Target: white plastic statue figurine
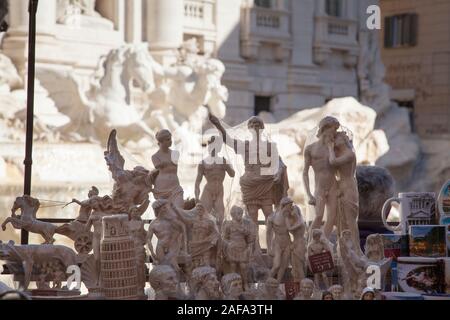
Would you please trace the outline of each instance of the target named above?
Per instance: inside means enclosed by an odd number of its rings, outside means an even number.
[[[216,269],[208,266],[203,266],[194,269],[191,276],[191,288],[193,291],[193,298],[196,300],[220,300],[221,298],[220,284],[217,278]]]
[[[203,160],[198,166],[198,172],[195,184],[195,198],[203,203],[207,212],[213,214],[217,220],[217,223],[220,229],[223,223],[224,217],[224,200],[223,202],[224,193],[223,182],[227,173],[230,177],[234,177],[235,172],[231,165],[227,163],[225,158],[217,156],[217,153],[221,151],[223,142],[219,137],[213,136],[208,142],[208,149],[210,156]],[[200,198],[200,186],[203,176],[206,178],[206,183]]]
[[[147,235],[147,242],[154,264],[166,264],[172,266],[178,273],[180,270],[178,260],[186,235],[184,232],[184,224],[176,219],[176,217],[172,217],[168,200],[158,200],[152,204],[156,218],[150,223]],[[152,240],[154,235],[156,235],[157,239],[156,252],[153,247]],[[179,225],[182,224],[183,228]]]
[[[300,283],[300,287],[298,295],[293,299],[296,300],[313,300],[313,295],[315,287],[314,288],[314,283],[311,279],[305,278]]]
[[[333,299],[336,300],[346,300],[346,297],[344,292],[344,288],[340,285],[333,285],[327,290],[333,295]]]
[[[305,237],[306,225],[305,223],[299,207],[293,203],[292,199],[286,197],[281,200],[280,206],[282,211],[285,211],[286,223],[288,230],[293,236],[292,248],[291,253],[291,261],[293,278],[294,282],[300,282],[305,276],[305,268],[306,252],[307,250]]]
[[[307,252],[308,258],[315,255],[327,252],[332,252],[330,248],[328,240],[324,236],[322,230],[318,229],[313,229],[311,239],[308,245]],[[320,280],[322,280],[326,288],[330,287],[329,286],[329,280],[326,272],[316,273],[315,272],[314,277],[315,286],[320,289]]]
[[[242,280],[240,275],[236,273],[230,273],[223,276],[221,281],[221,285],[222,291],[224,295],[224,300],[241,300],[243,292],[243,287]]]
[[[351,140],[345,132],[337,132],[332,140],[328,144],[330,158],[329,161],[332,167],[336,169],[336,174],[338,178],[338,206],[339,216],[335,222],[338,227],[338,234],[347,229],[352,232],[354,247],[358,255],[363,255],[360,246],[360,242],[358,225],[359,205],[359,197],[358,186],[356,178],[356,167],[357,163],[355,151]]]
[[[283,279],[287,268],[288,267],[291,253],[291,240],[286,221],[289,211],[283,208],[280,208],[267,218],[267,247],[269,256],[273,257],[273,264],[270,276],[275,278],[281,283]]]
[[[204,266],[215,266],[216,262],[217,248],[217,243],[220,237],[218,229],[215,222],[205,209],[203,203],[198,202],[194,209],[188,211],[177,208],[172,202],[172,208],[179,218],[187,227],[189,236],[188,243],[189,253],[191,257],[193,268]]]
[[[259,288],[257,296],[257,300],[285,300],[285,296],[279,287],[279,283],[276,279],[272,278],[269,277],[264,283],[261,288]]]
[[[309,204],[315,207],[315,217],[310,229],[320,229],[323,223],[325,208],[327,212],[327,220],[324,226],[324,234],[328,240],[335,224],[337,212],[337,198],[338,192],[335,171],[329,160],[330,156],[328,146],[336,134],[340,124],[336,118],[332,117],[326,117],[320,121],[317,136],[319,140],[307,146],[304,153],[304,165],[303,178],[305,186],[305,190],[309,199]],[[309,168],[312,167],[314,172],[315,186],[313,195],[310,189],[309,176]]]
[[[165,265],[155,265],[149,275],[149,281],[151,286],[155,292],[155,300],[182,300],[183,296],[179,287],[179,280],[175,271],[171,266]]]
[[[239,273],[242,281],[245,287],[247,286],[247,278],[248,266],[252,251],[252,247],[255,240],[252,231],[244,220],[243,217],[243,209],[234,205],[231,210],[232,221],[225,221],[222,230],[222,235],[223,251],[225,259],[229,264],[233,273]]]

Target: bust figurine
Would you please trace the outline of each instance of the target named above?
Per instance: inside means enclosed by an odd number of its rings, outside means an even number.
[[[313,300],[313,295],[315,287],[314,288],[314,283],[311,279],[305,278],[300,283],[300,289],[298,295],[293,299],[296,300]]]
[[[216,269],[208,266],[203,266],[194,269],[191,276],[191,288],[193,292],[193,298],[196,300],[218,300],[221,298],[220,285],[216,273]]]
[[[221,286],[225,301],[226,300],[240,300],[243,293],[242,284],[242,280],[240,275],[236,273],[230,273],[223,276],[221,282]]]
[[[346,300],[345,297],[344,288],[340,285],[334,285],[330,287],[328,291],[333,295],[333,300]]]
[[[155,300],[181,300],[182,296],[179,287],[179,281],[177,275],[175,271],[171,266],[165,265],[155,265],[149,275],[149,281],[151,286],[155,291]]]

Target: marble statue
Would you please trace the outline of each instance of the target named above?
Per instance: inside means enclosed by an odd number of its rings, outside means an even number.
[[[266,223],[266,229],[267,251],[269,256],[273,257],[273,262],[270,276],[276,278],[278,282],[282,282],[287,268],[289,265],[291,253],[291,247],[292,245],[286,220],[289,212],[286,207],[282,207],[269,216]]]
[[[312,256],[323,253],[328,252],[332,252],[328,241],[325,237],[321,229],[312,229],[310,240],[308,244],[307,250],[308,260]],[[316,287],[320,289],[320,285],[321,279],[327,289],[329,286],[329,280],[325,271],[320,273],[314,273],[314,282]]]
[[[234,273],[240,274],[240,278],[245,288],[248,284],[247,276],[248,266],[252,252],[252,246],[255,240],[252,231],[245,222],[243,218],[243,209],[237,206],[233,206],[230,213],[232,220],[225,221],[222,228],[222,248],[225,261],[229,264],[233,274]]]
[[[77,265],[78,259],[74,251],[67,247],[59,245],[44,244],[42,245],[15,245],[13,241],[6,243],[0,242],[0,260],[6,261],[6,265],[17,264],[23,267],[23,277],[21,281],[21,286],[24,291],[28,289],[31,279],[34,266],[42,266],[45,262],[48,268],[52,268],[50,264],[56,260],[64,266],[64,270],[71,265]],[[10,267],[11,270],[17,270],[17,268]]]
[[[201,202],[198,202],[194,209],[188,211],[177,208],[172,202],[172,208],[180,220],[187,226],[188,234],[188,252],[191,257],[192,263],[192,267],[195,268],[203,266],[216,266],[217,245],[220,235],[215,222],[209,215],[204,206]]]
[[[381,282],[380,284],[381,288],[384,288],[386,280],[386,276],[388,272],[391,267],[392,258],[386,258],[384,252],[384,244],[383,237],[379,234],[372,234],[367,237],[364,249],[365,257],[366,257],[368,266],[373,265],[377,265],[380,269],[380,274]]]
[[[346,300],[344,289],[341,285],[337,284],[330,287],[328,290],[333,296],[333,300]]]
[[[259,289],[257,295],[257,300],[285,300],[285,296],[279,287],[279,283],[276,279],[272,278],[269,277],[264,283],[261,288],[257,288]]]
[[[364,288],[361,294],[360,300],[376,300],[375,297],[375,290],[373,288],[367,287],[365,288]]]
[[[39,200],[31,197],[27,195],[21,197],[17,197],[11,209],[11,216],[4,221],[1,226],[3,231],[6,231],[6,226],[9,222],[16,229],[21,229],[25,230],[29,232],[40,234],[45,240],[44,244],[52,244],[55,240],[53,237],[56,231],[57,227],[50,223],[37,220],[36,216],[36,212],[39,210],[40,204]],[[22,214],[16,216],[16,211],[20,209]]]
[[[224,218],[224,193],[223,182],[227,173],[232,179],[235,175],[235,172],[231,164],[227,163],[226,158],[220,158],[216,155],[222,150],[222,143],[220,138],[216,136],[212,136],[208,142],[208,149],[210,156],[203,160],[198,166],[198,171],[195,183],[195,198],[201,201],[207,212],[213,214],[217,220],[218,227],[221,228]],[[207,180],[200,198],[200,184],[204,176]]]
[[[193,298],[196,300],[220,300],[221,298],[220,284],[217,278],[216,269],[209,266],[202,266],[196,268],[192,271],[191,280],[191,287],[193,291]]]
[[[305,160],[303,175],[305,189],[309,199],[309,204],[315,207],[315,217],[311,226],[311,230],[321,228],[323,223],[325,208],[327,213],[327,219],[324,226],[324,235],[328,240],[335,224],[337,213],[337,197],[338,193],[337,182],[335,176],[335,170],[332,166],[329,160],[329,153],[328,146],[333,140],[340,125],[339,121],[333,117],[325,117],[320,121],[317,136],[319,140],[306,147],[304,154],[304,162]],[[311,193],[309,179],[309,168],[313,167],[315,184],[314,195]]]
[[[348,135],[344,132],[338,132],[330,142],[328,146],[329,150],[329,161],[332,167],[336,169],[336,174],[339,178],[337,183],[338,189],[338,213],[333,224],[338,226],[338,234],[347,229],[351,231],[355,249],[359,255],[364,255],[360,249],[360,241],[358,225],[359,205],[359,197],[358,186],[356,178],[356,155],[351,141]]]
[[[313,300],[313,296],[314,290],[315,288],[314,283],[311,279],[305,278],[300,282],[300,289],[298,295],[293,299],[296,300]]]
[[[221,280],[221,286],[224,297],[224,300],[241,300],[243,292],[243,286],[242,279],[240,275],[236,273],[228,273],[223,276]]]
[[[307,250],[305,237],[306,227],[300,208],[293,203],[292,199],[288,197],[282,199],[280,204],[281,210],[285,212],[286,222],[287,228],[293,237],[290,261],[292,266],[292,273],[294,282],[299,282],[305,277],[306,255]]]
[[[155,300],[179,300],[183,299],[183,295],[179,287],[179,280],[177,274],[174,269],[170,266],[166,265],[155,265],[149,274],[149,281],[151,286],[155,292]]]
[[[154,73],[157,67],[145,44],[135,44],[131,45],[124,45],[109,52],[100,65],[100,70],[93,76],[89,90],[85,91],[81,82],[74,74],[64,71],[42,69],[36,71],[43,86],[49,90],[50,97],[54,100],[60,112],[64,114],[70,118],[70,123],[62,127],[55,128],[60,132],[63,139],[75,141],[92,141],[99,142],[106,141],[108,133],[115,127],[124,141],[137,141],[143,138],[153,141],[154,131],[149,128],[136,108],[131,103],[131,82],[137,83],[145,91],[153,90],[155,86]]]
[[[186,229],[184,224],[171,214],[172,213],[169,202],[164,199],[156,200],[152,205],[155,215],[155,219],[150,223],[147,234],[147,242],[154,264],[159,265],[170,265],[176,272],[180,272],[181,270],[178,263],[178,258],[183,248],[187,238]],[[154,249],[152,242],[154,234],[157,238],[156,252]]]
[[[259,209],[262,210],[266,218],[273,213],[273,205],[279,205],[281,198],[287,196],[287,192],[289,188],[286,167],[278,154],[275,144],[268,141],[263,141],[261,135],[265,125],[259,117],[251,117],[247,122],[248,128],[252,135],[252,141],[244,141],[233,138],[229,135],[217,117],[210,113],[208,118],[211,122],[219,131],[225,144],[234,150],[234,152],[242,157],[244,161],[245,169],[244,175],[240,179],[240,185],[244,204],[246,205],[249,216],[257,223]]]

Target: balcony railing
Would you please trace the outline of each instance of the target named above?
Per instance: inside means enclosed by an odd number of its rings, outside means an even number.
[[[215,2],[212,0],[184,0],[184,22],[185,28],[200,29],[198,30],[205,29],[209,30],[214,28],[215,24]]]

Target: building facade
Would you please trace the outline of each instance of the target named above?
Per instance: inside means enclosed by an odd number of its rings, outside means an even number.
[[[227,69],[223,79],[230,92],[227,119],[230,124],[236,124],[253,115],[263,111],[271,112],[276,120],[281,120],[301,109],[320,106],[332,98],[348,96],[358,97],[357,65],[359,52],[358,31],[365,24],[368,1],[345,0],[118,0],[76,1],[46,0],[39,3],[37,22],[37,67],[62,68],[86,75],[94,71],[100,56],[123,43],[148,42],[152,53],[159,61],[169,64],[174,51],[185,40],[195,37],[200,45],[200,52],[218,58],[224,62]],[[10,2],[9,31],[2,44],[2,51],[10,57],[21,72],[25,74],[28,16],[28,0],[15,0]],[[78,10],[73,3],[82,3]]]
[[[410,1],[394,0],[380,0],[383,26],[381,37],[382,58],[386,68],[386,81],[392,87],[391,98],[410,110],[412,127],[427,145],[427,140],[444,139],[449,140],[450,134],[450,1],[442,1],[436,0],[426,1],[414,0]]]

